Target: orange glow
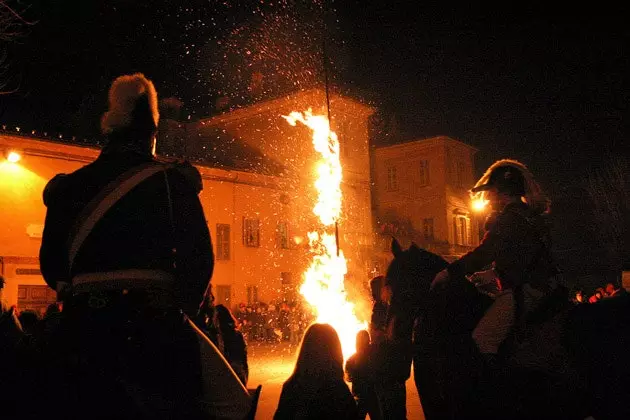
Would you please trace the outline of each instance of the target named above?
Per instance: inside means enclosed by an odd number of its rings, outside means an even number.
[[[14,151],[10,151],[7,156],[7,160],[12,163],[16,163],[21,160],[21,154],[18,154],[20,153]]]
[[[299,122],[310,128],[313,132],[312,138],[315,149],[322,157],[316,164],[317,177],[314,184],[317,191],[317,201],[312,211],[318,217],[322,225],[321,230],[308,233],[308,240],[312,258],[311,264],[304,274],[304,281],[299,291],[315,311],[318,323],[328,323],[335,328],[341,341],[345,360],[355,352],[355,337],[359,330],[367,328],[367,323],[359,321],[355,313],[354,304],[348,301],[344,283],[347,266],[343,252],[337,253],[337,246],[334,231],[335,224],[341,213],[342,194],[341,190],[342,170],[339,158],[339,144],[337,136],[330,128],[328,119],[324,116],[314,115],[310,110],[303,112],[293,112],[288,116],[282,116],[294,127]]]
[[[483,212],[486,208],[489,203],[489,201],[482,198],[475,198],[471,201],[472,205],[472,209],[476,212]]]

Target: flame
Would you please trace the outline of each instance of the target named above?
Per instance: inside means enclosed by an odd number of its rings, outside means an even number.
[[[299,291],[315,311],[318,323],[327,323],[333,326],[337,332],[341,342],[345,360],[356,351],[355,342],[356,334],[362,329],[367,328],[367,323],[359,321],[355,314],[354,304],[348,301],[343,281],[348,268],[342,251],[337,252],[337,244],[335,234],[326,231],[335,228],[335,224],[341,213],[342,195],[341,190],[342,170],[339,158],[339,143],[337,135],[330,128],[329,121],[325,116],[313,115],[310,109],[302,113],[295,111],[284,117],[293,127],[299,122],[310,128],[313,132],[312,138],[314,147],[321,157],[316,166],[317,177],[314,185],[317,191],[317,202],[312,211],[318,217],[322,225],[321,230],[307,233],[310,250],[313,256],[309,267],[304,274],[304,281]]]

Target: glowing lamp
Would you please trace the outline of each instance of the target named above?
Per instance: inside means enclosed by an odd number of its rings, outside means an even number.
[[[489,201],[479,198],[472,200],[472,209],[476,212],[483,212],[485,209]]]
[[[21,160],[22,157],[21,154],[15,151],[10,151],[7,156],[7,160],[12,163],[15,163]]]

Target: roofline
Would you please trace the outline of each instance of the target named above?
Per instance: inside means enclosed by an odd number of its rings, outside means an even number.
[[[470,150],[474,153],[476,153],[480,150],[461,141],[448,136],[440,135],[441,136],[436,136],[420,139],[408,141],[391,145],[381,146],[375,146],[375,149],[388,150],[407,147],[416,144],[427,143],[430,141],[437,141],[442,140],[446,142],[454,143],[465,147]]]
[[[88,163],[94,160],[100,152],[99,146],[92,144],[77,144],[64,141],[59,141],[52,138],[41,138],[31,135],[0,132],[0,148],[15,148],[25,155],[37,156],[69,160]]]
[[[100,148],[95,145],[78,145],[52,139],[35,137],[31,135],[7,133],[0,132],[0,150],[4,149],[8,150],[14,147],[27,156],[33,156],[79,162],[88,164],[94,161],[100,153]],[[203,179],[212,180],[217,180],[274,188],[279,188],[283,181],[283,177],[241,170],[235,168],[210,166],[190,159],[192,165],[198,167]],[[169,161],[171,157],[164,155],[158,155],[157,158]],[[69,148],[68,152],[54,149]],[[10,144],[12,139],[16,145]]]
[[[310,95],[322,95],[325,99],[326,91],[317,87],[288,94],[283,96],[233,110],[227,111],[218,115],[206,118],[199,119],[198,123],[211,125],[223,123],[241,119],[246,117],[282,107],[286,107],[287,100],[298,100],[302,97]],[[367,118],[375,112],[375,108],[367,105],[351,97],[336,93],[330,95],[331,108],[334,109],[333,104],[337,101],[345,101],[349,102],[363,110],[363,113]]]

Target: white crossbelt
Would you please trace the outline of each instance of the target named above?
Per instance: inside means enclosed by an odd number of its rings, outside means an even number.
[[[93,291],[133,289],[159,288],[161,289],[172,290],[175,280],[174,275],[162,270],[138,269],[125,269],[112,271],[102,272],[83,273],[75,276],[72,281],[73,289],[74,293],[79,293]]]

